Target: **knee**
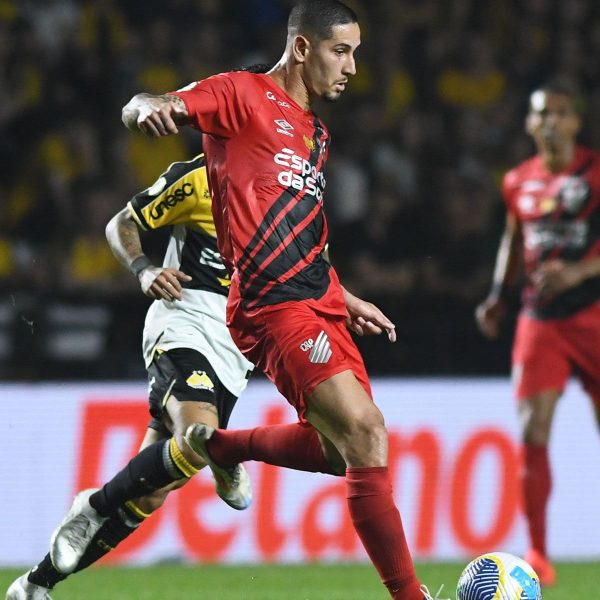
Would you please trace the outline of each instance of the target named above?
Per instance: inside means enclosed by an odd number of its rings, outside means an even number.
[[[364,411],[350,423],[348,432],[345,453],[345,459],[349,466],[381,466],[387,464],[388,434],[382,414],[373,404],[373,410]]]
[[[354,420],[351,425],[351,434],[357,443],[361,442],[367,445],[380,443],[387,440],[387,430],[385,426],[384,420],[379,410],[365,412],[360,417]]]

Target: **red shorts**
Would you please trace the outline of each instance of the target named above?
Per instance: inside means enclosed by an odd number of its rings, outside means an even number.
[[[595,404],[600,405],[600,301],[567,318],[547,321],[535,319],[523,313],[519,316],[512,354],[513,376],[515,382],[517,399],[524,399],[544,391],[554,389],[562,392],[572,371],[577,373],[583,385]]]
[[[306,407],[303,394],[312,392],[317,385],[336,374],[348,370],[352,371],[359,382],[372,398],[371,388],[362,358],[347,329],[345,317],[321,313],[303,301],[294,301],[252,309],[248,314],[239,307],[228,326],[233,340],[244,355],[267,375],[281,393],[296,410],[302,421]]]

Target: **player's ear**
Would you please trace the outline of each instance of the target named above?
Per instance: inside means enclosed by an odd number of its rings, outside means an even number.
[[[295,61],[299,63],[304,63],[308,54],[310,48],[310,44],[309,40],[305,37],[301,35],[296,35],[292,43],[292,51]]]

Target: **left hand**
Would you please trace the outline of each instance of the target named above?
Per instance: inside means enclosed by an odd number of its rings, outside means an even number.
[[[367,335],[378,335],[386,331],[390,342],[396,342],[396,336],[395,325],[384,315],[380,309],[373,304],[350,294],[346,289],[344,293],[348,313],[347,324],[348,328],[360,336]]]
[[[580,284],[585,278],[580,263],[576,262],[570,263],[559,260],[552,260],[542,264],[532,275],[532,280],[535,286],[542,295],[547,298],[551,298],[564,291]]]

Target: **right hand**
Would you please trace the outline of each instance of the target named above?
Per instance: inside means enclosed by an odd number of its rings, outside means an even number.
[[[497,339],[499,332],[499,326],[502,318],[506,312],[506,307],[504,301],[499,298],[489,297],[476,307],[475,316],[476,322],[481,332],[489,339]]]
[[[143,293],[153,299],[172,301],[181,299],[182,289],[181,282],[189,281],[193,278],[183,272],[171,267],[148,267],[141,272],[138,277]]]
[[[128,129],[135,131],[137,129],[151,137],[159,137],[179,133],[178,124],[183,124],[187,122],[187,110],[183,101],[177,96],[166,94],[162,96],[154,96],[150,94],[137,94],[124,106],[121,118]]]
[[[137,117],[135,120],[137,127],[141,132],[150,137],[160,137],[178,133],[178,128],[177,123],[187,116],[185,108],[175,99],[160,97],[148,97],[147,96],[131,103],[137,112]]]

